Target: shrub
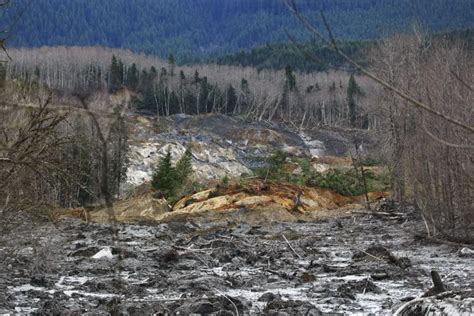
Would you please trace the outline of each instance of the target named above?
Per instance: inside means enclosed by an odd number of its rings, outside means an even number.
[[[316,173],[309,182],[309,184],[314,185],[325,188],[331,189],[343,195],[349,196],[353,196],[365,194],[365,189],[360,174],[353,169],[347,171],[343,171],[338,169],[334,169],[325,174]],[[367,179],[369,177],[366,173]]]
[[[287,173],[285,171],[285,163],[288,156],[285,152],[279,150],[268,158],[266,162],[267,167],[261,168],[256,170],[256,175],[262,179],[277,180],[281,180],[286,177]]]
[[[229,180],[230,180],[228,176],[229,175],[225,175],[222,179],[222,183],[223,185],[227,185],[229,184]]]
[[[302,158],[294,157],[290,160],[301,168],[300,174],[294,174],[288,171],[285,166],[288,157],[286,153],[278,151],[267,160],[267,167],[255,170],[256,175],[262,179],[285,182],[301,185],[316,186],[333,190],[345,196],[355,196],[367,193],[364,184],[364,180],[359,170],[353,169],[345,170],[333,169],[326,173],[318,173],[311,165],[311,160],[308,158]],[[390,187],[390,179],[386,173],[377,176],[370,170],[365,169],[364,173],[367,184],[367,191],[372,192],[387,191]]]

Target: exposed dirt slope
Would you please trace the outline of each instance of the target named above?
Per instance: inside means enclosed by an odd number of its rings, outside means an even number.
[[[266,183],[258,180],[254,180],[244,185],[238,185],[220,186],[182,198],[172,208],[164,200],[154,197],[156,195],[151,190],[113,204],[117,221],[130,223],[148,221],[158,222],[181,221],[191,217],[195,220],[218,222],[230,220],[249,223],[259,223],[277,221],[292,221],[329,218],[333,218],[350,215],[352,211],[365,208],[365,196],[347,197],[327,189],[275,183]],[[101,206],[87,210],[79,209],[56,213],[56,217],[78,217],[100,223],[106,223],[110,220],[107,209]],[[369,197],[372,202],[388,195],[384,193],[370,193]]]
[[[250,174],[253,168],[262,166],[262,159],[271,155],[278,149],[294,155],[314,157],[321,157],[329,154],[344,155],[348,154],[353,148],[349,134],[342,131],[318,129],[314,131],[302,131],[296,132],[281,124],[262,122],[253,122],[237,117],[216,114],[195,116],[177,115],[166,118],[153,119],[149,117],[139,116],[130,116],[130,141],[131,151],[129,156],[130,164],[127,173],[127,184],[122,188],[125,191],[150,180],[157,161],[170,149],[174,161],[178,160],[190,145],[193,149],[193,166],[196,178],[201,181],[208,179],[221,179],[225,176],[238,177],[244,174]],[[359,137],[364,149],[370,142],[370,133],[365,132]]]

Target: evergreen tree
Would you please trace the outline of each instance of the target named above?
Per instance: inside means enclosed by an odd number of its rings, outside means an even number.
[[[143,91],[142,105],[139,109],[144,110],[149,113],[156,113],[156,115],[160,115],[158,108],[157,110],[156,97],[156,93],[155,88],[153,84],[148,84],[144,92]]]
[[[139,80],[139,73],[137,67],[135,63],[133,63],[131,67],[128,68],[127,75],[127,85],[130,89],[134,91],[138,88]]]
[[[174,200],[178,192],[182,192],[187,182],[193,171],[192,168],[192,153],[190,148],[187,148],[184,154],[178,162],[177,161],[176,167],[172,167],[170,147],[169,146],[166,155],[159,160],[158,166],[153,175],[152,180],[152,187],[162,192],[168,200]]]
[[[179,99],[175,92],[173,90],[170,94],[169,100],[170,114],[171,115],[175,114],[180,113],[180,110]]]
[[[161,81],[165,80],[168,74],[167,70],[165,69],[167,68],[162,67],[161,70],[160,77],[160,81]]]
[[[180,84],[181,84],[183,85],[186,79],[186,77],[182,69],[180,72]]]
[[[189,91],[186,91],[184,95],[184,105],[185,113],[188,114],[193,115],[197,114],[196,107],[197,100],[195,95]]]
[[[170,54],[168,58],[169,70],[170,76],[173,77],[175,73],[176,62],[175,58],[173,54]]]
[[[192,166],[192,153],[191,148],[188,147],[183,155],[176,165],[176,178],[179,185],[183,186],[186,182],[193,171]]]
[[[158,166],[153,175],[151,184],[153,188],[159,190],[167,197],[173,196],[176,190],[178,183],[174,169],[172,166],[171,157],[171,152],[169,147],[164,157],[159,160]]]
[[[242,93],[241,104],[244,109],[247,109],[248,105],[249,107],[250,99],[250,90],[248,81],[244,78],[242,78],[241,83],[241,89]],[[240,110],[242,109],[237,109]]]
[[[247,95],[248,94],[250,93],[249,85],[248,81],[244,78],[242,78],[241,83],[241,89],[243,93]]]
[[[196,84],[200,82],[201,81],[200,76],[198,71],[196,70],[194,74],[194,83]]]
[[[109,72],[109,91],[112,93],[120,89],[123,82],[123,66],[122,62],[117,59],[115,55],[113,55],[111,64]]]
[[[287,65],[285,69],[285,76],[286,86],[289,91],[293,91],[296,87],[296,79],[294,73],[293,75],[293,70],[291,66]]]
[[[200,85],[199,98],[198,103],[199,101],[199,112],[202,113],[207,113],[208,111],[208,107],[207,107],[209,92],[209,87],[207,77],[203,77],[200,81]]]
[[[362,90],[358,84],[357,83],[353,74],[351,74],[348,85],[347,92],[347,100],[349,112],[349,117],[352,128],[356,126],[357,116],[357,108],[356,99],[358,96],[362,96],[364,94]]]
[[[34,76],[34,80],[38,81],[40,80],[40,76],[41,74],[40,70],[38,66],[35,67]]]
[[[139,83],[138,92],[142,92],[146,90],[147,89],[150,84],[151,86],[150,76],[147,70],[145,69],[143,69],[141,74],[139,77]]]
[[[150,66],[149,76],[148,80],[152,83],[153,82],[157,79],[158,75],[157,69],[153,66],[151,68]]]
[[[6,79],[6,71],[5,67],[1,62],[0,65],[0,87],[3,87]]]
[[[227,92],[227,100],[226,113],[233,113],[236,107],[237,103],[237,97],[236,92],[232,85],[229,85]]]

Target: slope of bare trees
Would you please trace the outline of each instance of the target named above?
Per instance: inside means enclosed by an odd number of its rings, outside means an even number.
[[[424,217],[429,235],[440,234],[444,237],[448,237],[465,241],[472,240],[474,227],[473,218],[474,202],[472,157],[474,153],[474,145],[472,133],[440,117],[415,108],[389,90],[385,90],[380,100],[380,116],[385,118],[385,135],[394,177],[394,193],[401,202],[413,201]],[[473,111],[474,97],[474,56],[462,43],[449,40],[433,40],[420,34],[410,35],[399,35],[383,42],[377,50],[372,53],[372,70],[379,77],[409,94],[438,111],[470,126],[474,123]]]
[[[329,126],[349,126],[349,110],[346,97],[350,74],[338,70],[326,73],[295,73],[296,87],[290,91],[285,91],[286,79],[285,71],[258,70],[248,67],[223,66],[214,64],[176,67],[163,60],[141,54],[135,54],[129,51],[94,47],[44,47],[37,49],[13,49],[9,52],[13,60],[7,66],[7,78],[31,82],[36,81],[63,92],[91,90],[90,79],[100,77],[99,84],[91,85],[101,90],[107,86],[110,75],[111,56],[116,55],[124,64],[124,81],[126,81],[129,68],[135,63],[139,70],[149,71],[153,67],[159,73],[152,79],[155,86],[165,85],[168,92],[176,95],[179,101],[180,112],[185,112],[185,94],[193,94],[198,100],[202,95],[202,86],[196,84],[194,77],[197,72],[201,78],[207,78],[209,90],[206,94],[208,109],[212,112],[224,111],[219,106],[218,101],[224,99],[224,106],[228,97],[226,93],[231,85],[236,91],[237,103],[232,112],[248,116],[257,120],[280,120],[298,126],[324,125]],[[375,93],[373,84],[361,77],[356,77],[358,83],[366,93],[364,100],[360,102],[358,110],[360,115],[368,115],[366,125],[372,128],[376,127],[376,119],[368,110],[373,102],[371,98]],[[157,107],[164,109],[158,113],[169,113],[169,96],[160,104],[156,95]],[[182,71],[184,78],[179,77]]]
[[[49,212],[58,207],[86,206],[90,204],[103,202],[103,179],[106,172],[107,186],[111,196],[117,196],[125,169],[126,139],[127,131],[120,116],[112,112],[101,112],[97,121],[99,127],[88,119],[90,111],[80,108],[81,103],[73,97],[68,101],[58,97],[49,89],[41,85],[7,81],[0,94],[0,226],[3,234],[22,222],[22,217],[18,214],[30,214],[48,216]],[[86,100],[92,111],[101,111],[100,106],[107,106],[106,97],[99,94]],[[103,146],[99,136],[100,128],[107,131],[107,146]]]

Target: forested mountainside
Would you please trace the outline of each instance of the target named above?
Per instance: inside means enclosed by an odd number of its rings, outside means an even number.
[[[84,1],[74,0],[15,0],[1,19],[6,25],[22,13],[9,40],[9,45],[15,47],[31,47],[59,45],[93,46],[98,45],[116,48],[125,48],[166,57],[173,52],[182,63],[213,53],[228,53],[243,49],[248,49],[268,43],[286,41],[287,37],[284,30],[288,28],[297,39],[307,39],[307,35],[280,0],[134,0]],[[354,40],[376,38],[408,30],[414,22],[419,22],[426,31],[437,32],[474,26],[474,2],[470,0],[325,0],[299,0],[299,7],[317,25],[320,10],[324,11],[337,38]]]
[[[269,44],[249,50],[242,50],[235,53],[212,58],[210,60],[223,65],[237,65],[247,67],[254,67],[259,70],[264,69],[283,69],[288,66],[303,72],[326,71],[331,69],[344,68],[350,68],[343,58],[333,52],[330,47],[318,45],[318,43],[311,42],[307,42],[296,47],[293,43],[279,43]],[[352,58],[360,63],[364,63],[364,53],[377,42],[369,40],[363,41],[345,41],[339,43],[339,48]]]
[[[330,47],[323,46],[313,41],[308,41],[297,46],[293,43],[276,43],[268,44],[248,50],[242,50],[235,53],[214,57],[210,57],[208,61],[223,65],[234,65],[248,67],[254,67],[259,70],[264,69],[283,69],[288,66],[296,70],[304,72],[323,71],[327,71],[331,69],[342,69],[346,70],[350,68],[341,56],[337,55]],[[338,44],[340,49],[354,60],[363,65],[369,64],[366,59],[368,51],[377,45],[378,40],[358,40],[356,41],[340,41]],[[433,35],[434,38],[445,38],[449,40],[462,40],[471,50],[474,46],[474,29],[462,29],[453,31],[438,33]]]

